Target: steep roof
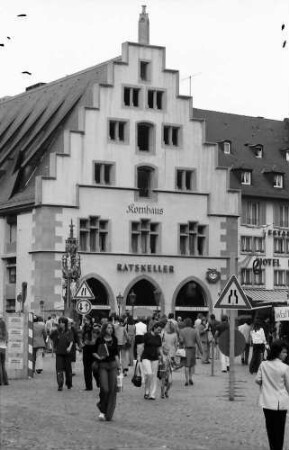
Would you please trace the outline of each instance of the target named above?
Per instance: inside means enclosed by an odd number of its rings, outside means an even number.
[[[34,187],[35,175],[42,172],[41,163],[50,151],[53,145],[66,126],[73,129],[77,128],[77,116],[76,111],[78,106],[92,106],[92,93],[91,86],[96,83],[105,83],[107,79],[107,68],[109,63],[120,58],[117,58],[50,83],[42,85],[19,95],[0,101],[0,209],[20,205],[34,203]],[[56,151],[62,151],[61,147]]]
[[[289,148],[289,120],[285,119],[282,121],[226,113],[199,109],[194,108],[193,113],[194,117],[201,118],[206,120],[206,140],[210,142],[218,142],[231,141],[231,154],[225,154],[219,145],[219,165],[231,168],[231,188],[241,188],[244,196],[264,197],[289,200],[289,164],[285,159],[284,150]],[[273,173],[284,174],[284,189],[273,188],[272,177]],[[240,171],[247,170],[252,171],[252,185],[247,185],[241,184],[240,179]],[[254,150],[254,145],[259,145],[263,146],[263,157],[258,159],[255,155]]]

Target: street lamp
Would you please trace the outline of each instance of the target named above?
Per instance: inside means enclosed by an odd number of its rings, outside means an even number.
[[[134,318],[134,307],[136,299],[136,295],[133,290],[132,290],[129,295],[130,305],[131,303],[132,309],[132,318]]]
[[[123,298],[124,298],[122,294],[119,291],[119,293],[116,297],[116,299],[118,307],[119,312],[119,316],[120,318],[121,307],[123,302]]]
[[[159,308],[161,296],[161,291],[159,289],[155,289],[154,292],[154,296],[157,308],[157,312],[159,312]]]
[[[80,255],[77,253],[78,243],[76,239],[73,234],[73,228],[74,226],[71,219],[70,229],[70,233],[68,238],[65,242],[65,252],[62,257],[62,270],[64,294],[63,296],[64,300],[64,314],[69,317],[73,319],[74,310],[71,297],[71,285],[73,282],[77,283],[79,279],[81,274],[80,259]]]

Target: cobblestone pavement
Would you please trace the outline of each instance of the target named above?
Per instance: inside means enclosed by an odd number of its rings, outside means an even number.
[[[81,356],[79,355],[72,390],[57,391],[54,369],[55,359],[49,354],[44,357],[44,372],[30,380],[11,380],[9,386],[0,386],[0,450],[109,450],[139,449],[164,450],[263,450],[268,449],[262,410],[257,406],[258,387],[254,382],[254,377],[248,373],[248,368],[236,363],[235,401],[228,401],[228,374],[221,373],[218,360],[216,364],[215,376],[211,376],[211,365],[203,365],[198,361],[194,378],[194,386],[184,387],[184,374],[175,371],[170,399],[157,398],[155,402],[143,400],[143,389],[134,387],[131,382],[131,373],[124,380],[124,391],[118,395],[117,408],[112,422],[99,422],[96,406],[98,390],[84,391]],[[286,433],[284,449],[289,449],[289,429]]]

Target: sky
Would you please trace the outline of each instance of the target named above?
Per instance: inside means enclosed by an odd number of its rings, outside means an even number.
[[[27,86],[40,82],[49,82],[100,63],[120,55],[122,43],[127,41],[138,42],[138,20],[142,4],[146,4],[150,22],[150,44],[166,47],[166,67],[180,71],[180,93],[193,96],[193,105],[197,108],[282,120],[289,115],[289,0],[93,0],[0,0],[0,45],[0,73],[0,98],[21,93]],[[21,73],[28,70],[32,75]],[[27,17],[16,17],[25,13]],[[286,39],[286,47],[282,46]],[[281,29],[283,23],[286,29]]]

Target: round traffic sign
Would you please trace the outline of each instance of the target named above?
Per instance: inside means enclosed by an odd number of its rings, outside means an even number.
[[[82,315],[86,315],[89,314],[92,308],[91,302],[87,299],[81,299],[77,301],[76,306],[76,312]]]
[[[220,335],[219,342],[219,346],[220,350],[224,355],[229,356],[230,356],[230,330],[226,330]],[[234,357],[238,356],[243,353],[246,344],[245,339],[242,333],[238,330],[234,330],[235,332],[235,340]]]

